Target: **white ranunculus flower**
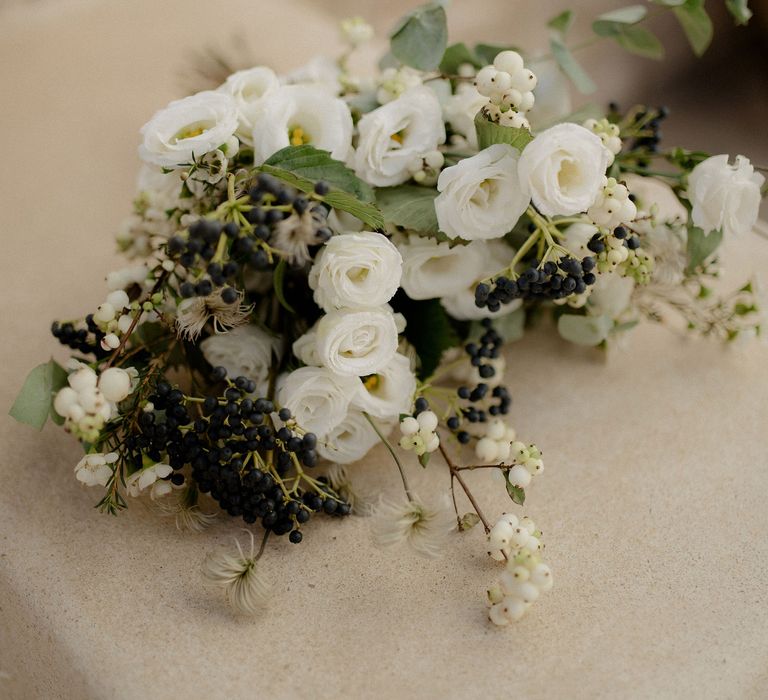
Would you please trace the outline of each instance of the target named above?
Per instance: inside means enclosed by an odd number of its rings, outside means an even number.
[[[519,159],[518,170],[521,181],[527,184],[534,203],[541,213],[549,216],[560,215],[566,216],[586,211],[596,198],[601,189],[610,154],[604,147],[600,138],[588,129],[574,123],[562,123],[540,133],[524,149]]]
[[[629,305],[635,285],[634,279],[630,277],[624,277],[615,273],[606,273],[597,276],[597,280],[593,286],[588,302],[590,314],[599,316],[603,315],[615,320],[619,318]]]
[[[485,241],[474,241],[466,245],[451,246],[448,242],[438,242],[432,238],[417,236],[410,236],[398,246],[403,258],[403,271],[401,285],[410,298],[418,300],[454,295],[457,289],[467,287],[482,276],[486,261]]]
[[[163,167],[173,167],[187,163],[225,145],[228,151],[234,150],[236,143],[235,132],[238,126],[238,113],[236,104],[232,97],[221,92],[205,91],[170,103],[167,107],[157,112],[141,129],[143,141],[139,148],[140,157],[145,161]]]
[[[257,386],[256,391],[261,396],[266,390],[273,357],[278,351],[279,339],[254,325],[244,325],[234,328],[226,333],[212,335],[200,343],[200,349],[207,361],[213,366],[221,366],[225,368],[229,377],[233,379],[239,375],[254,380]]]
[[[484,318],[494,318],[506,315],[519,308],[522,304],[522,299],[515,300],[508,304],[502,304],[500,309],[495,312],[489,311],[487,307],[478,308],[475,302],[475,288],[480,281],[492,276],[505,268],[514,256],[514,250],[501,240],[493,240],[483,244],[485,262],[481,272],[470,284],[450,295],[441,297],[440,301],[445,310],[454,318],[458,320],[480,320]]]
[[[292,347],[293,353],[304,365],[320,367],[322,363],[317,353],[317,324],[316,324],[293,342]]]
[[[400,253],[387,237],[378,233],[364,231],[359,233],[352,233],[334,236],[328,240],[316,258],[309,275],[309,285],[313,289],[315,302],[327,312],[344,307],[379,307],[388,302],[398,289],[402,272],[402,258]]]
[[[254,127],[253,114],[255,109],[262,99],[280,86],[280,82],[276,74],[270,68],[263,66],[258,66],[252,68],[238,71],[230,75],[218,89],[219,91],[230,95],[235,100],[239,120],[238,135],[250,143]]]
[[[366,376],[382,370],[396,354],[398,345],[398,335],[396,323],[392,312],[383,307],[376,309],[343,309],[331,312],[322,317],[317,325],[317,353],[323,365],[339,375]]]
[[[479,153],[443,170],[438,179],[437,188],[440,193],[434,203],[440,229],[450,238],[462,238],[467,240],[499,238],[511,230],[530,204],[530,196],[518,177],[518,151],[508,144],[494,144]]]
[[[723,154],[710,157],[695,167],[688,178],[688,195],[692,205],[692,222],[706,232],[720,229],[727,237],[750,231],[757,221],[761,199],[761,188],[765,180],[763,175],[755,171],[748,158],[738,155],[733,165],[728,163],[728,155]]]
[[[448,97],[443,104],[443,112],[445,121],[451,125],[453,131],[463,136],[470,148],[478,149],[477,135],[474,121],[475,117],[482,107],[488,102],[488,98],[480,94],[474,86],[461,82],[457,87],[456,93]]]
[[[358,123],[359,140],[354,159],[354,168],[358,176],[374,186],[390,186],[403,183],[410,178],[409,164],[433,150],[445,140],[445,132],[439,100],[430,89],[422,86],[409,90],[398,98],[366,114]]]
[[[344,101],[329,94],[320,87],[309,85],[289,85],[270,91],[252,110],[254,159],[255,164],[261,164],[274,153],[290,145],[300,145],[308,143],[319,149],[328,151],[334,159],[345,161],[350,151],[353,125],[350,110]]]
[[[337,375],[325,367],[303,367],[278,378],[276,396],[278,404],[290,410],[298,425],[306,431],[315,433],[320,438],[325,436],[346,418],[351,400],[359,390],[359,380],[355,377]]]
[[[323,458],[338,464],[347,464],[357,461],[366,455],[379,440],[378,436],[361,411],[351,410],[344,420],[318,441],[317,452]],[[386,434],[391,431],[393,424],[378,427]]]
[[[361,385],[360,390],[352,402],[352,406],[360,409],[377,418],[396,420],[401,413],[409,412],[413,395],[416,389],[416,378],[410,366],[410,360],[404,355],[397,353],[388,364],[375,374],[360,378]]]

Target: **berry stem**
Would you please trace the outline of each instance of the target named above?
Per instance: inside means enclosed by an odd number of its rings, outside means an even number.
[[[451,473],[452,481],[455,478],[459,483],[470,502],[473,508],[483,524],[486,534],[490,532],[491,526],[469,488],[460,473],[460,469],[452,460],[446,451],[441,442],[439,446],[439,449]]]

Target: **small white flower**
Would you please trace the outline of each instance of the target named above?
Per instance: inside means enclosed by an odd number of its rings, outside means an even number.
[[[495,144],[477,154],[443,170],[438,179],[437,188],[440,193],[435,200],[435,207],[440,229],[450,238],[462,238],[466,240],[499,238],[511,230],[530,204],[530,197],[518,175],[519,152],[508,144]]]
[[[438,242],[432,238],[417,236],[410,236],[397,245],[403,257],[403,269],[401,286],[409,297],[417,300],[444,297],[456,294],[457,290],[467,287],[482,277],[486,266],[486,243],[482,241],[474,241],[466,245],[451,246],[449,242]]]
[[[214,291],[211,295],[204,297],[195,297],[182,300],[177,309],[176,325],[178,334],[189,340],[194,340],[198,337],[209,320],[213,321],[215,333],[223,333],[245,323],[253,307],[242,304],[242,291],[238,300],[231,304],[226,303],[221,296],[220,291]]]
[[[397,418],[400,414],[408,411],[416,388],[416,377],[411,369],[409,359],[398,352],[389,363],[376,373],[368,376],[360,377],[361,386],[360,390],[353,400],[351,404],[377,418],[393,420]]]
[[[316,258],[309,275],[309,285],[313,289],[315,302],[327,312],[344,307],[377,307],[387,303],[394,295],[400,284],[402,261],[401,253],[384,235],[364,231],[359,233],[352,233],[334,236],[327,242]]]
[[[571,215],[585,211],[592,204],[601,188],[609,156],[600,138],[584,127],[570,123],[563,123],[541,132],[524,148],[519,161],[518,170],[521,181],[525,183],[530,191],[534,203],[541,213],[548,215]]]
[[[368,183],[379,187],[401,184],[410,178],[409,164],[415,159],[421,158],[445,140],[445,133],[440,104],[434,93],[427,87],[421,86],[407,91],[403,95],[363,116],[358,124],[359,140],[354,159],[354,168],[357,174]]]
[[[355,377],[337,375],[323,367],[304,367],[282,376],[278,379],[276,396],[279,406],[289,408],[298,425],[306,431],[315,433],[320,438],[328,434],[346,418],[351,400],[359,390],[359,380]]]
[[[341,99],[332,96],[317,86],[292,85],[282,87],[267,94],[255,107],[252,114],[254,158],[255,164],[260,164],[280,149],[292,145],[310,144],[317,148],[330,152],[331,157],[345,162],[351,148],[352,128],[352,117],[347,104]]]
[[[141,469],[129,476],[126,482],[126,489],[129,496],[134,497],[138,497],[146,488],[151,487],[151,498],[154,499],[161,495],[165,495],[170,492],[171,488],[170,483],[166,482],[161,482],[158,480],[163,480],[171,474],[173,470],[170,466],[166,464],[159,463]]]
[[[266,392],[271,364],[278,351],[279,339],[271,334],[254,325],[249,324],[235,328],[227,333],[212,335],[201,342],[199,347],[205,358],[211,365],[224,367],[230,377],[244,376],[256,382],[256,391],[260,397]]]
[[[433,503],[427,503],[415,496],[413,501],[389,501],[382,499],[374,511],[371,525],[374,540],[379,546],[388,547],[407,541],[419,554],[435,558],[441,555],[449,534],[456,528],[456,519],[446,499],[442,499]]]
[[[249,531],[251,546],[248,555],[244,553],[239,541],[235,540],[236,550],[221,549],[208,554],[203,562],[202,573],[206,580],[218,586],[224,591],[227,601],[234,610],[242,614],[253,615],[260,611],[268,600],[271,588],[258,567],[253,535]]]
[[[276,74],[269,68],[262,65],[248,69],[238,71],[230,75],[218,90],[231,96],[236,104],[239,122],[238,135],[250,144],[254,127],[254,113],[258,105],[264,97],[280,87],[280,82]]]
[[[688,195],[692,205],[692,222],[706,232],[721,229],[727,237],[750,231],[757,221],[761,199],[761,188],[765,180],[763,175],[755,171],[748,158],[738,155],[733,165],[728,163],[728,155],[723,154],[710,157],[695,167],[688,178]]]
[[[157,112],[141,130],[143,141],[139,149],[140,157],[145,161],[159,166],[172,167],[188,163],[226,144],[231,144],[238,125],[238,116],[236,104],[230,96],[220,92],[206,91],[170,103],[166,108]]]
[[[98,485],[104,487],[106,486],[114,471],[114,465],[118,459],[118,455],[113,452],[108,453],[93,453],[85,455],[74,468],[76,479],[88,486],[93,486]]]
[[[379,442],[379,438],[375,431],[361,411],[351,409],[345,418],[318,441],[317,452],[323,458],[338,464],[348,464],[358,461],[363,457]],[[379,424],[378,426],[386,434],[391,428],[391,424],[383,426]]]
[[[354,47],[356,47],[369,41],[373,38],[374,32],[373,27],[361,17],[353,17],[342,20],[341,25],[341,30],[343,38]]]
[[[475,124],[475,117],[480,110],[487,102],[487,98],[480,94],[474,86],[461,82],[457,87],[456,93],[450,96],[443,105],[443,114],[446,122],[450,124],[454,132],[459,134],[464,138],[471,149],[476,150],[478,146]]]
[[[393,313],[385,307],[375,309],[341,309],[330,313],[321,318],[317,325],[317,353],[322,363],[335,373],[357,377],[370,375],[382,370],[395,356],[398,346],[398,332]]]

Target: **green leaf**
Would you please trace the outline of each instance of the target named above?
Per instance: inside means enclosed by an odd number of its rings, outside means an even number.
[[[390,46],[392,54],[404,64],[425,71],[437,69],[445,52],[447,43],[447,23],[445,10],[441,5],[430,3],[417,8],[407,15],[400,21],[390,37]]]
[[[563,35],[567,33],[573,23],[574,15],[573,11],[569,10],[568,9],[550,20],[547,24],[549,28]]]
[[[632,25],[638,23],[646,17],[647,13],[647,9],[641,5],[633,5],[600,15],[592,24],[593,31],[600,36],[613,36],[620,31],[622,25]]]
[[[405,332],[406,339],[413,345],[420,360],[421,365],[418,370],[418,377],[423,380],[431,376],[438,366],[444,351],[459,344],[460,339],[449,319],[448,315],[438,299],[422,300],[418,301],[409,299],[404,293],[399,292],[393,305],[395,310],[403,314],[407,321]]]
[[[424,453],[418,457],[418,460],[420,464],[423,468],[426,468],[429,462],[430,458],[430,452],[426,452]]]
[[[38,365],[28,375],[22,388],[9,412],[15,420],[32,426],[38,429],[42,429],[49,415],[58,419],[53,409],[52,404],[54,394],[67,384],[67,372],[57,363],[52,358],[49,362]]]
[[[329,152],[316,148],[311,145],[307,144],[299,146],[288,146],[276,152],[265,161],[266,165],[277,167],[294,173],[314,182],[323,181],[331,186],[353,194],[362,201],[372,202],[374,197],[372,188],[343,163],[332,158]]]
[[[287,265],[285,259],[281,258],[275,268],[273,276],[273,283],[275,295],[281,305],[292,314],[296,314],[293,308],[287,301],[284,294],[284,281]]]
[[[718,230],[712,231],[707,234],[700,228],[693,226],[688,226],[687,248],[688,262],[686,270],[690,275],[698,268],[716,251],[722,240],[722,231]]]
[[[508,480],[507,481],[505,477],[505,483],[507,492],[509,496],[513,502],[519,505],[524,505],[525,499],[525,492],[523,488],[510,484]]]
[[[440,71],[447,74],[456,74],[460,66],[464,64],[470,64],[479,69],[483,65],[478,59],[476,55],[463,43],[459,43],[451,45],[447,48],[439,66]]]
[[[737,25],[746,25],[752,16],[752,12],[748,7],[748,0],[726,0],[726,6],[728,10],[733,17]]]
[[[491,145],[498,143],[506,143],[521,151],[533,138],[531,132],[525,129],[502,126],[495,123],[487,119],[480,111],[476,116],[474,121],[480,150],[484,149]]]
[[[622,28],[614,37],[618,44],[631,53],[658,60],[664,57],[664,49],[662,44],[654,34],[645,28],[632,26],[627,26]]]
[[[701,56],[706,50],[710,44],[713,36],[713,24],[705,8],[704,0],[687,0],[682,4],[672,10],[684,31],[693,51],[696,56]]]
[[[552,37],[550,41],[550,49],[555,60],[560,68],[573,83],[577,90],[583,94],[590,94],[596,90],[596,85],[563,42],[557,37]]]
[[[676,7],[685,4],[688,0],[653,0],[654,4],[655,4],[667,7]]]
[[[613,321],[608,316],[598,316],[594,317],[572,314],[562,314],[558,320],[558,333],[566,340],[575,344],[585,346],[597,346],[606,339],[613,325]]]
[[[497,55],[501,52],[507,50],[519,50],[513,46],[505,46],[481,43],[474,46],[474,52],[481,63],[483,65],[491,64]]]
[[[361,200],[351,193],[336,189],[332,189],[329,193],[321,197],[314,195],[319,199],[335,209],[345,211],[359,219],[373,229],[381,229],[384,225],[384,220],[379,210],[372,204]],[[271,175],[306,193],[313,193],[317,180],[313,180],[280,167],[276,167],[265,163],[256,169]]]
[[[468,512],[462,516],[459,523],[459,531],[467,531],[471,529],[477,525],[480,521],[479,516],[474,512]]]
[[[438,194],[435,189],[411,185],[403,185],[395,187],[381,188],[376,190],[376,202],[386,222],[411,230],[428,233],[437,233],[439,229],[434,204],[434,200]]]

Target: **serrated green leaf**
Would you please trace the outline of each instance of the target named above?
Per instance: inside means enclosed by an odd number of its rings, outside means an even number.
[[[291,305],[286,300],[284,292],[284,281],[287,265],[285,259],[281,258],[275,268],[273,275],[273,284],[275,295],[281,305],[288,311],[295,315],[295,311]]]
[[[705,8],[704,0],[687,0],[681,5],[674,8],[673,12],[684,31],[695,55],[700,56],[704,53],[710,44],[713,36],[713,24]]]
[[[447,48],[439,66],[440,71],[447,74],[456,74],[460,66],[464,64],[470,64],[477,68],[481,68],[482,64],[474,53],[463,43],[459,43],[451,45]]]
[[[322,180],[331,186],[353,194],[361,201],[371,202],[375,199],[372,188],[358,177],[354,172],[343,163],[332,158],[329,152],[316,148],[311,145],[307,144],[299,146],[288,146],[276,152],[266,160],[265,164],[289,171],[315,182]]]
[[[726,7],[734,19],[737,25],[743,25],[747,24],[752,16],[752,11],[748,8],[748,4],[747,0],[726,0]]]
[[[526,495],[524,489],[520,487],[510,484],[508,480],[507,481],[505,477],[505,483],[507,492],[509,496],[513,502],[519,505],[524,505]]]
[[[495,123],[487,119],[480,111],[476,116],[474,121],[480,150],[484,149],[491,145],[498,143],[506,143],[521,151],[533,138],[531,132],[526,129],[502,126]]]
[[[593,347],[598,345],[606,339],[613,325],[613,321],[608,316],[587,316],[565,313],[558,318],[558,331],[561,337],[568,341],[578,345]]]
[[[688,226],[687,248],[688,264],[686,270],[690,275],[698,268],[713,254],[721,243],[723,234],[721,230],[712,231],[707,234],[700,228],[693,226]]]
[[[437,233],[439,229],[434,204],[434,200],[438,194],[435,189],[411,185],[403,185],[394,187],[380,188],[376,190],[376,202],[386,222],[411,230],[427,233]]]
[[[614,37],[618,44],[631,53],[643,56],[649,58],[659,60],[664,57],[664,50],[663,46],[657,37],[651,32],[645,28],[632,26],[623,26],[619,32]]]
[[[547,24],[549,28],[563,35],[567,33],[573,23],[574,15],[573,10],[566,10],[550,20]]]
[[[555,60],[560,68],[572,82],[578,91],[583,94],[590,94],[596,90],[596,85],[575,58],[571,52],[559,38],[553,37],[550,41],[550,49]]]
[[[54,395],[59,390],[67,383],[67,372],[57,363],[52,358],[50,361],[39,365],[32,370],[27,376],[24,384],[9,412],[14,419],[41,430],[49,415],[60,419],[55,413],[52,406]]]
[[[447,22],[445,10],[441,5],[430,3],[417,8],[407,15],[400,21],[390,37],[390,48],[393,55],[404,64],[425,71],[437,69],[445,52],[447,43]]]
[[[592,24],[593,31],[600,36],[614,36],[620,29],[621,25],[632,25],[637,23],[645,18],[647,14],[647,9],[642,5],[633,5],[606,13],[598,17]]]

